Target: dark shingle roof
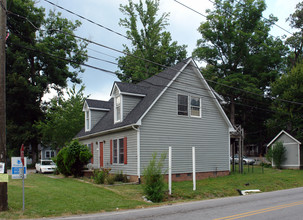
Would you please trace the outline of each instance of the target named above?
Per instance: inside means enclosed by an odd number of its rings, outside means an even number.
[[[111,103],[107,101],[96,100],[92,99],[86,99],[86,102],[89,108],[107,109],[111,109]]]
[[[192,58],[188,58],[172,67],[166,69],[160,73],[149,78],[137,84],[132,84],[119,82],[115,82],[121,92],[124,92],[138,94],[143,94],[145,95],[142,99],[134,108],[123,120],[121,123],[114,123],[114,111],[109,111],[89,132],[85,132],[84,128],[77,134],[75,138],[80,138],[89,135],[101,132],[134,124],[138,122],[138,121],[148,109],[163,90],[171,81],[177,74],[188,62]],[[108,103],[113,110],[113,98]]]

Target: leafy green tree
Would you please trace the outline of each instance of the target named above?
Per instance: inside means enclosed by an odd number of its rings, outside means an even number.
[[[294,13],[290,15],[291,16],[287,19],[290,23],[290,26],[293,28],[298,30],[297,32],[293,33],[293,35],[288,38],[287,37],[286,43],[291,49],[291,53],[289,57],[290,64],[291,68],[295,66],[297,62],[302,62],[303,48],[303,36],[302,38],[303,30],[303,2],[301,2],[296,5],[296,9]]]
[[[40,138],[37,129],[34,125],[36,121],[43,120],[44,115],[41,109],[41,105],[43,96],[50,88],[54,88],[59,92],[67,86],[68,80],[75,83],[79,83],[78,73],[84,71],[79,65],[87,60],[86,44],[70,35],[82,24],[78,21],[73,22],[61,17],[60,13],[56,14],[52,11],[46,16],[43,8],[39,8],[35,6],[35,1],[31,0],[8,0],[8,12],[7,24],[10,35],[7,41],[7,57],[6,55],[7,73],[6,83],[7,89],[7,144],[9,151],[18,150],[22,143],[32,146],[33,156],[34,163],[37,155],[37,147],[40,142]]]
[[[247,133],[252,133],[258,130],[262,130],[266,128],[264,122],[269,114],[269,101],[264,99],[265,94],[268,94],[269,84],[276,79],[279,73],[283,71],[285,67],[283,57],[286,55],[287,49],[283,44],[282,40],[269,35],[270,29],[277,18],[270,16],[269,20],[262,17],[262,13],[266,7],[264,0],[216,0],[214,6],[214,10],[207,10],[208,15],[206,21],[202,22],[198,30],[202,36],[197,42],[198,47],[193,51],[193,56],[200,61],[207,62],[207,67],[201,71],[206,78],[214,82],[209,81],[216,91],[223,95],[228,104],[225,110],[229,113],[232,124],[242,124]],[[246,141],[258,141],[259,143],[265,140],[260,140],[261,134],[254,136],[247,136]]]
[[[87,97],[84,97],[84,87],[83,85],[78,92],[74,84],[73,87],[67,91],[68,98],[64,98],[63,94],[58,97],[54,97],[46,107],[45,115],[45,119],[36,123],[36,125],[41,134],[42,139],[42,143],[47,146],[50,146],[54,149],[62,148],[66,143],[71,141],[74,136],[84,127],[84,114],[82,110],[84,102]]]
[[[294,134],[297,139],[303,141],[303,114],[302,116],[303,108],[303,61],[297,64],[288,74],[284,74],[271,85],[272,91],[273,96],[279,98],[275,100],[272,105],[272,108],[275,112],[268,121],[267,125],[273,133],[277,133],[283,129],[287,130]],[[289,101],[282,101],[287,100]]]
[[[118,67],[121,69],[116,73],[119,79],[124,82],[131,82],[136,83],[162,71],[165,67],[146,61],[147,60],[166,66],[170,66],[176,63],[176,61],[180,61],[186,58],[186,45],[178,46],[176,41],[172,42],[171,33],[164,31],[168,23],[168,13],[163,13],[158,19],[159,5],[160,0],[145,0],[145,6],[141,0],[137,4],[130,0],[127,5],[120,5],[120,10],[126,17],[120,20],[119,24],[127,29],[126,36],[131,40],[131,46],[124,45],[124,51],[127,55],[119,57],[118,62]]]
[[[84,165],[86,165],[93,155],[90,152],[87,146],[80,144],[78,140],[72,140],[67,146],[60,150],[57,156],[56,161],[57,168],[59,172],[66,176],[73,175],[74,177],[78,177],[82,175],[82,170]]]

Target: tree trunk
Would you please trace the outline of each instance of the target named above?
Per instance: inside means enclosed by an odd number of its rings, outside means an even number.
[[[230,120],[233,126],[234,125],[235,127],[235,104],[233,99],[231,99],[231,104],[230,108],[231,106],[230,113]]]

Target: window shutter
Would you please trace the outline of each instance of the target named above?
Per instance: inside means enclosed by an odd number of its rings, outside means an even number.
[[[94,161],[94,156],[93,143],[91,143],[91,154],[93,155],[91,159],[91,162],[93,165]]]
[[[124,164],[127,164],[127,137],[124,137],[124,142],[123,140],[124,148]]]
[[[100,154],[100,167],[101,167],[105,166],[103,164],[103,142],[100,142],[100,150],[99,148]]]
[[[110,164],[112,164],[113,160],[113,154],[112,156],[113,150],[113,143],[111,139],[110,142]]]

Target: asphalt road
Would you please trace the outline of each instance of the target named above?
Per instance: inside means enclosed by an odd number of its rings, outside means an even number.
[[[216,220],[239,219],[256,219],[260,220],[277,219],[290,219],[294,220],[299,219],[303,219],[303,186],[302,188],[298,188],[272,192],[254,194],[254,195],[241,196],[218,199],[176,204],[165,206],[137,210],[121,211],[88,215],[86,215],[56,218],[55,219],[75,220],[81,219],[96,220],[94,219],[103,220],[103,219],[110,220],[140,219],[173,220],[212,219]]]

